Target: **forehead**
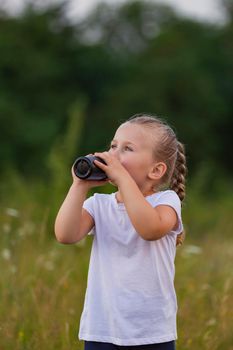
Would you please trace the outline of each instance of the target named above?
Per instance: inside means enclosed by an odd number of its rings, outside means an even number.
[[[140,125],[127,122],[123,124],[117,129],[117,130],[114,137],[115,140],[123,142],[130,142],[142,147],[153,147],[153,143],[155,142],[155,138],[153,134],[155,134],[155,130],[150,129],[141,125]]]

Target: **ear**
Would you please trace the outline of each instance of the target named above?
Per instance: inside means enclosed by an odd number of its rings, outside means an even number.
[[[150,179],[155,180],[160,180],[166,172],[167,168],[166,164],[163,162],[157,162],[159,163],[155,163],[151,169],[148,175]]]

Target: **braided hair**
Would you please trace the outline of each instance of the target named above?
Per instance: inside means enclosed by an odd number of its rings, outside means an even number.
[[[166,164],[167,168],[166,172],[161,180],[160,187],[166,187],[176,192],[182,203],[185,197],[185,178],[187,170],[186,165],[185,148],[183,144],[177,140],[176,134],[172,128],[163,120],[155,116],[144,114],[136,114],[130,118],[127,122],[141,125],[151,130],[156,129],[157,140],[155,140],[154,156],[157,160],[162,161]],[[177,236],[177,245],[182,244],[185,236],[185,232],[184,231]]]
[[[175,166],[171,179],[169,188],[175,191],[179,197],[182,203],[185,197],[185,178],[187,171],[186,164],[185,149],[183,144],[179,142],[178,141],[178,145],[177,158],[175,164]],[[183,243],[185,236],[185,231],[184,231],[177,236],[177,245],[181,245]]]

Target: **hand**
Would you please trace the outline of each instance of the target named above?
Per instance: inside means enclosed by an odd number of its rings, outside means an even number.
[[[110,181],[114,184],[119,187],[121,181],[125,179],[126,177],[131,175],[128,172],[116,157],[115,157],[108,152],[101,152],[103,153],[96,152],[94,155],[99,157],[104,160],[106,164],[104,164],[101,162],[97,160],[94,161],[95,164],[106,173]]]
[[[75,175],[74,170],[74,164],[71,169],[71,170],[73,181],[74,184],[85,188],[87,191],[91,188],[93,187],[102,186],[108,183],[109,179],[94,181],[89,180],[81,179]],[[90,154],[88,155],[92,155],[94,154]]]

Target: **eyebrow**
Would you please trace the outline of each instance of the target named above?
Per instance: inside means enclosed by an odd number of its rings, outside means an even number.
[[[136,144],[132,142],[127,140],[128,141],[126,141],[123,143],[129,144],[136,145]],[[114,139],[110,142],[113,143],[111,142],[116,142],[118,141]]]

